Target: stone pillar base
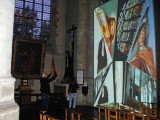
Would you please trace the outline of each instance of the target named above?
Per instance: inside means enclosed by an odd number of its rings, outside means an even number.
[[[13,77],[9,76],[0,76],[0,120],[19,120],[19,106],[18,106],[16,102],[15,104],[14,95],[14,87],[15,79]]]
[[[9,104],[5,106],[1,105],[0,106],[0,120],[19,120],[19,106],[15,103],[11,104]]]

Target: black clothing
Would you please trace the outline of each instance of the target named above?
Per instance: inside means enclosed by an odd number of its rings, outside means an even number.
[[[84,86],[83,88],[82,86],[82,92],[84,96],[85,94],[85,97],[88,93],[88,86]]]
[[[106,86],[103,86],[104,88],[103,87],[104,91],[102,91],[98,101],[98,104],[108,103],[108,90]],[[104,94],[104,96],[101,95]],[[105,93],[102,93],[103,92]]]
[[[66,83],[68,83],[68,78],[72,78],[73,76],[73,54],[72,57],[69,53],[69,51],[67,51],[66,54],[66,61],[65,66],[66,64],[65,68],[65,72],[64,77]]]
[[[103,45],[103,47],[105,48],[102,49],[102,42],[104,42],[104,40],[103,38],[102,38],[99,43],[98,54],[98,64],[97,73],[99,73],[103,68],[107,66],[107,53],[105,47],[105,45]],[[103,56],[102,54],[102,50],[104,51],[103,55],[104,54]],[[104,44],[106,43],[103,43]]]
[[[69,93],[77,93],[77,89],[80,87],[78,85],[75,81],[74,83],[70,83],[69,86]]]
[[[54,76],[50,78],[51,74],[46,77],[48,78],[42,78],[40,79],[41,87],[40,89],[41,93],[51,94],[50,93],[50,87],[49,83],[54,80],[57,76],[56,72]]]

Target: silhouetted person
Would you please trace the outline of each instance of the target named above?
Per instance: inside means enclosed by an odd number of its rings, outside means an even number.
[[[75,80],[72,78],[70,83],[69,86],[69,91],[68,89],[69,93],[69,108],[71,108],[71,106],[72,106],[74,110],[76,108],[76,104],[77,100],[76,102],[77,98],[77,90],[79,87]],[[72,100],[73,100],[73,104],[72,104]]]
[[[41,111],[47,111],[49,99],[50,89],[50,84],[49,83],[53,81],[53,79],[54,81],[57,76],[58,74],[59,76],[60,72],[56,73],[55,71],[54,76],[51,77],[51,74],[47,75],[47,73],[43,73],[42,76],[42,78],[40,80],[41,88],[40,89],[41,93],[41,97],[42,103]]]

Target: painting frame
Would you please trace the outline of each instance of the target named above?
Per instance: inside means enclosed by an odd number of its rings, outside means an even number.
[[[43,71],[44,65],[44,61],[45,51],[46,43],[43,41],[31,40],[27,40],[15,39],[14,42],[13,46],[12,59],[12,70],[11,72],[13,77],[17,78],[18,79],[37,79],[41,78],[41,75]]]
[[[84,84],[84,70],[82,69],[77,69],[76,73],[77,77],[77,84],[82,85]]]

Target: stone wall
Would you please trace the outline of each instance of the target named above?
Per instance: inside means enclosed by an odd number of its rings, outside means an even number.
[[[51,30],[50,37],[51,45],[51,49],[46,48],[45,59],[45,64],[44,69],[48,74],[50,71],[51,64],[52,60],[52,57],[54,57],[55,65],[57,71],[61,71],[61,73],[59,77],[53,82],[59,81],[63,81],[63,77],[65,72],[65,51],[68,50],[68,44],[70,41],[70,37],[68,33],[67,35],[67,30],[72,28],[73,23],[77,28],[75,32],[74,47],[74,75],[76,78],[76,70],[79,69],[83,69],[84,71],[84,82],[87,82],[88,86],[88,93],[86,96],[82,94],[82,89],[83,85],[80,85],[80,89],[78,91],[78,105],[92,105],[93,103],[93,51],[94,53],[93,44],[93,32],[94,28],[93,21],[94,8],[95,8],[100,5],[100,2],[96,0],[54,0],[52,1],[51,18]],[[40,86],[39,81],[36,80],[30,84],[35,91],[33,92],[37,93],[40,93],[39,88],[40,90]],[[51,92],[53,92],[53,83],[51,83]]]
[[[53,51],[57,69],[58,70],[62,71],[61,75],[58,79],[63,80],[63,78],[65,70],[65,51],[68,50],[68,45],[70,41],[70,35],[66,33],[68,29],[71,29],[73,24],[77,27],[77,29],[74,34],[75,38],[74,39],[74,66],[73,64],[74,70],[74,75],[76,78],[76,70],[79,69],[83,69],[84,71],[84,82],[87,82],[89,87],[87,96],[82,95],[82,89],[83,85],[80,85],[80,89],[78,91],[78,101],[77,101],[79,105],[92,105],[93,99],[93,29],[93,14],[94,8],[100,5],[100,2],[96,0],[63,0],[59,1],[57,0],[56,3],[56,12],[57,10],[56,17],[56,26],[54,31],[56,31],[56,36],[51,40],[55,39],[54,43],[56,43],[56,51],[57,52]]]
[[[92,105],[93,101],[93,50],[93,29],[94,31],[93,24],[93,12],[95,7],[99,6],[100,2],[96,0],[77,0],[73,2],[73,0],[70,0],[66,2],[70,5],[69,6],[67,10],[66,20],[66,29],[72,28],[71,27],[72,23],[73,24],[78,27],[75,33],[74,50],[74,75],[76,78],[76,70],[79,69],[83,69],[84,71],[84,82],[87,82],[88,86],[88,93],[85,97],[82,93],[82,89],[83,85],[80,85],[80,90],[78,90],[78,96],[77,103],[80,105]],[[66,40],[67,42],[67,38],[66,36]]]
[[[57,7],[56,5],[57,9],[56,8],[57,12],[56,16],[57,20],[56,22],[57,26],[56,31],[56,36],[54,36],[57,49],[57,51],[54,55],[56,69],[57,71],[61,71],[60,78],[61,79],[63,79],[64,72],[65,66],[65,23],[66,17],[65,19],[66,13],[65,14],[66,9],[65,11],[66,5],[66,1],[64,0],[57,0],[57,5],[56,3]],[[53,52],[54,54],[54,51]]]

